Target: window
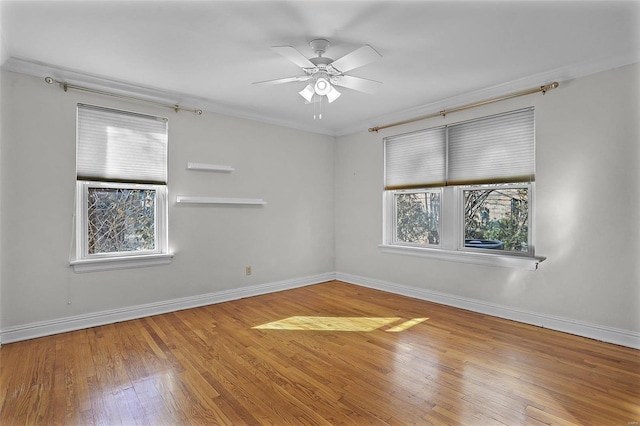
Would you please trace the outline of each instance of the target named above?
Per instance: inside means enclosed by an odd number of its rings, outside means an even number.
[[[482,248],[496,250],[502,250],[517,253],[529,253],[530,242],[529,237],[529,187],[514,185],[485,185],[487,186],[463,188],[464,222],[464,245],[468,248]]]
[[[76,260],[71,262],[77,272],[152,265],[167,263],[172,256],[168,253],[167,222],[167,119],[82,104],[78,104],[77,116],[76,201]]]
[[[532,213],[535,172],[534,135],[534,109],[526,109],[455,124],[385,138],[385,226],[383,247],[397,247],[409,249],[427,249],[426,254],[461,253],[468,258],[474,255],[505,255],[535,258],[532,237]]]
[[[435,246],[440,246],[440,233],[441,191],[437,190],[415,190],[413,191],[400,191],[394,192],[395,226],[394,225],[395,234],[394,241],[401,243]]]

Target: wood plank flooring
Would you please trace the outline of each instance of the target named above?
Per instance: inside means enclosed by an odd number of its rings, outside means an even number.
[[[517,425],[569,424],[637,426],[640,419],[640,351],[338,282],[329,282],[308,287],[5,345],[0,348],[0,424],[136,425],[219,424],[333,425],[338,424],[407,425],[412,424]]]

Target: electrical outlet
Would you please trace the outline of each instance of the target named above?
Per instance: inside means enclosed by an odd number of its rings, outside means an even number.
[[[252,267],[250,266],[246,266],[245,268],[245,272],[247,276],[251,275],[252,273]]]

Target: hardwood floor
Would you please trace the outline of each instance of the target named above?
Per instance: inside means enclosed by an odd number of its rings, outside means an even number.
[[[640,351],[338,282],[329,283],[5,345],[0,350],[0,424],[126,424],[163,425],[186,424],[288,424],[303,425],[350,424],[405,425],[409,424],[520,425],[563,424],[636,426],[640,420]]]

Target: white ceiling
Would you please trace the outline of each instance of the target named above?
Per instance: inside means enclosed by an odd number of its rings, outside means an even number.
[[[0,14],[3,68],[44,76],[46,71],[58,79],[100,81],[97,77],[142,88],[160,89],[187,106],[251,118],[325,134],[338,135],[362,130],[395,119],[451,107],[466,94],[479,96],[511,89],[522,90],[556,80],[561,80],[640,61],[640,1],[310,1],[10,1],[2,0]],[[299,82],[273,86],[258,86],[251,82],[301,75],[299,68],[269,48],[273,45],[291,45],[309,57],[315,56],[307,43],[314,38],[328,38],[332,44],[325,56],[336,59],[367,43],[375,48],[384,58],[348,73],[384,82],[374,95],[341,88],[342,96],[332,104],[322,106],[323,120],[314,119],[314,104],[306,104],[297,92],[307,84]]]

